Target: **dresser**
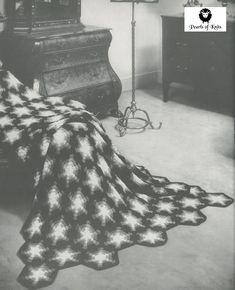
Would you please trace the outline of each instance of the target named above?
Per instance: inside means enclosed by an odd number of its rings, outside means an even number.
[[[118,108],[118,99],[121,93],[121,83],[118,77],[112,68],[109,61],[108,52],[112,37],[110,30],[105,28],[100,28],[92,26],[84,26],[80,24],[74,24],[74,25],[55,27],[36,30],[29,32],[4,32],[1,36],[0,43],[4,65],[8,69],[22,82],[45,96],[59,96],[63,98],[71,98],[86,104],[88,109],[100,117],[108,115],[113,115],[117,114]]]
[[[203,94],[218,95],[222,97],[226,94],[233,98],[235,88],[234,84],[235,74],[235,59],[234,55],[235,49],[235,21],[227,21],[227,32],[184,32],[184,20],[183,16],[162,16],[162,53],[163,101],[169,101],[169,88],[172,83],[180,83],[193,86],[196,90]]]

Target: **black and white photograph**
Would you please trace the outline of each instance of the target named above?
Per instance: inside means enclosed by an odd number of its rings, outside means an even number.
[[[235,290],[235,261],[234,161],[235,39],[235,0],[0,0],[0,290],[196,290]]]

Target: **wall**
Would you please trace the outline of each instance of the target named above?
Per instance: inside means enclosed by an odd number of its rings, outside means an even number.
[[[156,81],[161,82],[161,73],[162,69],[161,58],[161,14],[175,14],[183,12],[183,5],[187,0],[159,0],[159,4],[140,4],[136,5],[136,65],[137,85],[142,87]],[[111,63],[114,69],[122,80],[124,89],[129,89],[131,85],[131,32],[130,28],[131,16],[131,3],[114,3],[109,0],[82,0],[82,23],[112,28],[113,39],[109,53]],[[201,0],[205,6],[218,6],[221,4],[215,0]],[[0,9],[2,9],[4,0],[0,0]]]

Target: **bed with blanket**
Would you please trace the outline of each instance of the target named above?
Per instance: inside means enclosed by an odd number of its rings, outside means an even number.
[[[21,230],[25,243],[19,249],[18,255],[25,265],[18,278],[19,282],[27,288],[32,289],[48,286],[54,281],[59,270],[68,267],[82,265],[100,270],[115,266],[119,263],[118,254],[119,250],[135,245],[154,247],[167,243],[167,231],[178,225],[198,225],[205,221],[206,217],[201,210],[208,206],[226,207],[234,201],[224,193],[207,193],[198,186],[191,186],[181,182],[171,182],[167,178],[159,176],[153,176],[144,167],[133,165],[120,154],[112,145],[99,120],[85,109],[83,104],[71,100],[66,102],[61,98],[55,97],[45,98],[22,84],[8,71],[0,70],[0,139],[1,145],[8,159],[19,168],[29,168],[31,181],[34,185],[31,194],[34,197],[30,213]]]

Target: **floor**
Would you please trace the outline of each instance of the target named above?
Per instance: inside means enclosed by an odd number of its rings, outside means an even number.
[[[192,93],[177,89],[172,94],[171,101],[164,103],[161,99],[162,94],[160,89],[153,89],[137,91],[138,106],[147,110],[155,127],[161,121],[163,125],[160,130],[153,130],[149,129],[140,134],[132,132],[121,138],[114,129],[116,120],[112,118],[105,119],[103,123],[115,146],[134,163],[145,165],[154,174],[166,176],[173,181],[183,181],[190,184],[196,184],[211,192],[224,192],[232,196],[234,192],[234,137],[233,118],[219,107],[211,105],[208,101],[195,99]],[[111,269],[99,272],[82,266],[75,267],[60,271],[54,284],[45,289],[52,290],[195,290],[234,290],[234,204],[226,209],[210,208],[203,210],[208,219],[205,223],[198,227],[181,226],[168,231],[168,242],[164,247],[152,248],[137,246],[126,249],[119,253],[120,265]],[[23,265],[17,257],[16,252],[24,241],[18,233],[29,210],[29,205],[18,203],[14,205],[0,205],[0,290],[23,290],[24,288],[16,282],[16,278],[21,270]],[[120,109],[124,108],[130,102],[130,93],[123,93],[120,102]]]

